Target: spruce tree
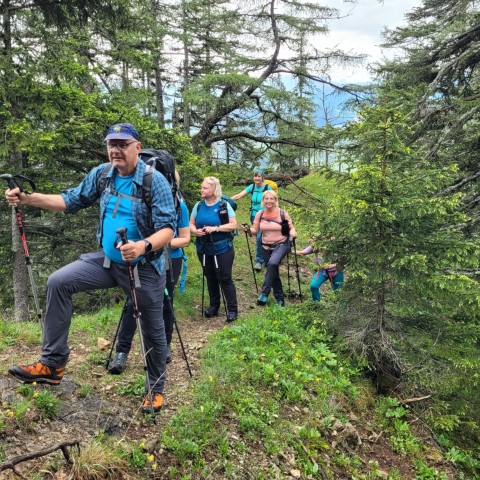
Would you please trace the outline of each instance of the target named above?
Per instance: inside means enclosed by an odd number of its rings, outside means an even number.
[[[464,379],[478,368],[479,303],[480,293],[479,283],[465,275],[461,271],[478,268],[478,245],[467,238],[458,224],[469,220],[461,210],[462,194],[454,192],[447,195],[442,192],[458,173],[458,166],[453,158],[449,164],[439,164],[423,157],[421,149],[408,144],[415,126],[412,122],[413,100],[406,95],[400,99],[395,89],[389,90],[386,85],[379,93],[377,104],[363,107],[346,130],[343,146],[350,153],[342,160],[349,165],[349,171],[338,175],[339,189],[326,210],[321,210],[316,232],[318,245],[327,248],[328,255],[336,255],[345,267],[346,283],[340,297],[335,324],[353,350],[361,355],[375,374],[379,390],[388,391],[401,386],[405,391],[418,389],[428,393],[448,375],[461,372]],[[466,341],[458,350],[444,351],[439,359],[438,346],[449,344],[454,335]]]

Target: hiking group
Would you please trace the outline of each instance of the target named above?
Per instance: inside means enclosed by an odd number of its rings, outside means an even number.
[[[143,413],[150,414],[158,412],[163,404],[163,394],[166,378],[166,364],[172,360],[170,347],[175,319],[173,303],[175,288],[180,277],[184,257],[183,248],[189,244],[191,233],[196,239],[196,249],[209,295],[209,306],[204,310],[204,288],[202,288],[202,314],[211,318],[218,314],[223,300],[227,323],[238,319],[237,293],[232,276],[234,257],[233,234],[237,229],[236,214],[229,201],[224,198],[220,181],[215,177],[206,177],[201,184],[201,200],[195,204],[190,215],[187,206],[178,192],[179,177],[172,163],[168,172],[143,161],[155,155],[155,150],[143,150],[136,127],[127,123],[110,126],[104,140],[109,161],[92,169],[78,186],[56,195],[26,192],[10,183],[5,195],[7,202],[16,208],[20,204],[71,214],[100,201],[99,221],[96,233],[100,251],[83,254],[76,260],[50,275],[47,282],[46,312],[43,323],[43,340],[40,358],[36,363],[11,366],[8,373],[27,383],[36,382],[57,385],[62,381],[69,356],[68,336],[73,310],[72,295],[78,292],[116,287],[122,288],[127,297],[114,341],[116,353],[107,363],[107,370],[113,374],[123,373],[136,329],[140,336],[140,346],[145,373],[147,394],[143,404]],[[267,267],[257,304],[264,306],[272,289],[277,305],[284,306],[285,298],[279,272],[280,263],[295,244],[296,230],[288,213],[278,207],[278,196],[274,188],[267,184],[262,170],[256,169],[253,176],[254,183],[232,198],[236,200],[251,194],[250,218],[251,226],[243,225],[246,235],[256,235],[255,272]],[[334,264],[326,269],[320,266],[311,284],[313,300],[320,300],[319,286],[329,278],[335,290],[343,283],[343,272],[333,271]],[[309,246],[295,255],[305,255],[315,251]]]

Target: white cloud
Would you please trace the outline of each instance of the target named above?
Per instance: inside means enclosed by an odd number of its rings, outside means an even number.
[[[394,52],[380,47],[382,40],[381,34],[385,27],[392,29],[406,23],[405,14],[422,4],[422,0],[359,0],[356,5],[338,0],[330,0],[327,6],[337,8],[344,17],[339,20],[334,20],[329,23],[330,33],[321,40],[323,48],[339,48],[349,53],[366,54],[367,58],[364,66],[358,67],[335,68],[331,73],[333,79],[337,82],[343,83],[354,82],[358,83],[365,82],[371,79],[368,69],[368,64],[380,60],[385,56],[390,58]]]

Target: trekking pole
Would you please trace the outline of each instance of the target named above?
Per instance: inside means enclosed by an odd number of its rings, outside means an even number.
[[[287,253],[287,278],[288,288],[288,292],[287,294],[288,298],[292,298],[293,295],[291,290],[290,275],[290,253]]]
[[[154,415],[153,408],[153,398],[152,391],[149,384],[148,369],[143,334],[140,321],[141,313],[138,308],[138,304],[136,294],[134,267],[128,262],[126,262],[128,267],[129,280],[133,304],[134,308],[133,312],[133,316],[136,321],[140,339],[140,349],[143,362],[143,366],[145,374],[145,386],[149,386],[147,390],[149,397],[153,415]],[[114,243],[115,247],[118,239],[120,239],[123,245],[128,243],[126,232],[128,228],[122,227],[115,230],[118,236]]]
[[[109,355],[106,361],[105,367],[108,371],[108,367],[112,357],[113,350],[115,346],[118,336],[121,324],[124,318],[126,312],[128,308],[128,302],[129,304],[128,297],[127,297],[124,304],[121,314],[120,319],[117,326],[115,334],[109,354]]]
[[[204,307],[205,287],[205,253],[203,253],[202,266],[202,304],[201,308],[202,312],[202,318],[204,315]]]
[[[14,208],[16,220],[24,249],[25,261],[29,277],[38,319],[40,323],[42,331],[43,332],[44,327],[42,313],[38,299],[37,290],[33,275],[32,267],[32,263],[29,255],[25,232],[19,207],[15,203]],[[1,174],[0,177],[7,182],[9,189],[19,188],[21,192],[30,193],[25,191],[21,182],[22,180],[29,183],[33,192],[36,188],[34,182],[30,179],[22,175]]]
[[[214,267],[216,276],[223,302],[225,311],[225,315],[227,316],[227,308],[225,296],[221,282],[221,281],[218,264],[217,257],[215,253],[215,248],[212,236],[211,234],[208,234],[210,242],[212,246],[213,255],[214,259]]]
[[[172,260],[169,254],[167,256],[167,251],[166,253],[167,257],[168,269],[170,273],[170,280],[173,284],[174,280],[173,265]]]
[[[186,352],[180,332],[176,319],[173,304],[172,299],[168,293],[168,289],[165,289],[165,291],[164,295],[167,297],[173,317],[173,321],[178,336],[182,351],[190,377],[192,377],[193,376],[191,371]]]
[[[247,232],[245,230],[246,241],[248,249],[249,255],[252,271],[254,281],[257,295],[258,295],[258,287],[255,272],[254,268],[253,263],[252,255]],[[248,226],[247,224],[243,224],[244,227]]]
[[[303,298],[302,295],[300,278],[299,273],[298,259],[296,249],[296,243],[295,238],[292,238],[292,243],[294,250],[295,261],[296,273],[299,290],[299,297],[301,302],[303,302]]]

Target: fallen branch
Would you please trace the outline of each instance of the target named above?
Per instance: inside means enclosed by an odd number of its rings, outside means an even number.
[[[266,178],[280,184],[284,186],[291,182],[293,180],[297,180],[309,174],[310,170],[306,168],[302,167],[293,172],[287,173],[273,172],[266,174]],[[240,179],[234,182],[234,185],[248,185],[252,183],[252,177],[249,177]]]
[[[76,439],[76,441],[67,442],[63,442],[42,450],[21,455],[15,457],[10,460],[0,464],[0,472],[4,471],[8,469],[12,470],[15,474],[21,478],[25,478],[14,468],[20,463],[45,456],[57,450],[61,450],[64,456],[67,463],[71,463],[70,454],[67,448],[68,447],[76,446],[78,450],[80,449],[79,445],[80,441]]]
[[[427,396],[420,397],[416,397],[398,401],[402,404],[408,404],[425,400],[431,398],[431,395],[425,395]]]

